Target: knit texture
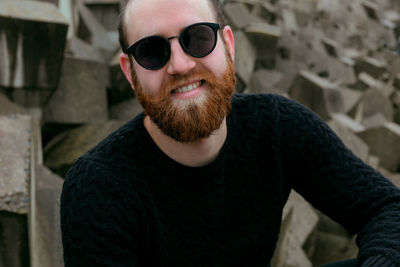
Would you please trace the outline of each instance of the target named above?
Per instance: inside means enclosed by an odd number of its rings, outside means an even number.
[[[70,266],[182,266],[265,266],[270,262],[279,234],[283,206],[286,202],[291,189],[295,189],[314,206],[341,224],[352,234],[358,233],[359,266],[400,266],[400,190],[378,172],[353,155],[321,119],[302,105],[277,95],[251,95],[237,94],[232,101],[232,113],[227,117],[228,136],[216,160],[204,167],[190,167],[179,164],[163,153],[154,143],[143,125],[144,114],[139,115],[107,138],[78,160],[69,172],[65,181],[61,198],[61,224],[65,265]]]

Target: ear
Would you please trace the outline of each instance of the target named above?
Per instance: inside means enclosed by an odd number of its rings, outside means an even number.
[[[132,67],[129,58],[128,54],[122,53],[120,55],[120,65],[121,69],[123,72],[125,76],[129,82],[133,90],[135,90],[134,85],[133,87],[131,72],[132,74]]]
[[[223,29],[223,36],[225,41],[226,47],[228,50],[231,56],[232,60],[234,60],[235,51],[234,46],[234,38],[232,28],[231,30],[230,26],[226,25]]]

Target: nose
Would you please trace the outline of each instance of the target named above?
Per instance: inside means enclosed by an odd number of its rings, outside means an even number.
[[[169,62],[168,61],[167,72],[168,74],[173,75],[179,74],[181,75],[186,73],[193,69],[195,67],[196,63],[192,57],[184,52],[183,48],[180,45],[179,41],[175,38],[171,40],[170,39],[171,49],[171,54]]]

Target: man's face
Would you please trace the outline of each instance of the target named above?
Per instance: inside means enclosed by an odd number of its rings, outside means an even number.
[[[233,49],[233,38],[227,40],[227,47],[223,43],[221,31],[219,31],[217,45],[211,54],[202,58],[194,58],[184,52],[177,39],[171,39],[171,57],[165,66],[158,70],[148,70],[138,65],[136,61],[132,59],[131,79],[138,98],[143,107],[146,114],[165,134],[180,142],[192,142],[207,137],[219,127],[230,109],[231,98],[235,85],[234,65],[230,53]],[[131,44],[142,38],[152,35],[160,35],[167,38],[179,35],[184,27],[199,22],[215,22],[214,14],[207,0],[135,0],[128,6],[125,21],[128,43]]]

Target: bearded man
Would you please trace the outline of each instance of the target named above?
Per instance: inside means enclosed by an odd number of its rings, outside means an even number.
[[[358,233],[359,254],[357,259],[333,264],[343,266],[400,266],[400,190],[380,174],[353,155],[321,119],[300,104],[277,95],[255,95],[235,94],[234,39],[231,28],[224,23],[221,11],[214,0],[129,0],[121,16],[120,29],[120,41],[123,52],[120,58],[121,67],[145,111],[115,132],[78,160],[68,173],[61,198],[61,222],[65,265],[70,266],[199,266],[266,266],[270,263],[279,235],[282,211],[291,189],[295,189],[317,208],[341,224],[351,233]]]

